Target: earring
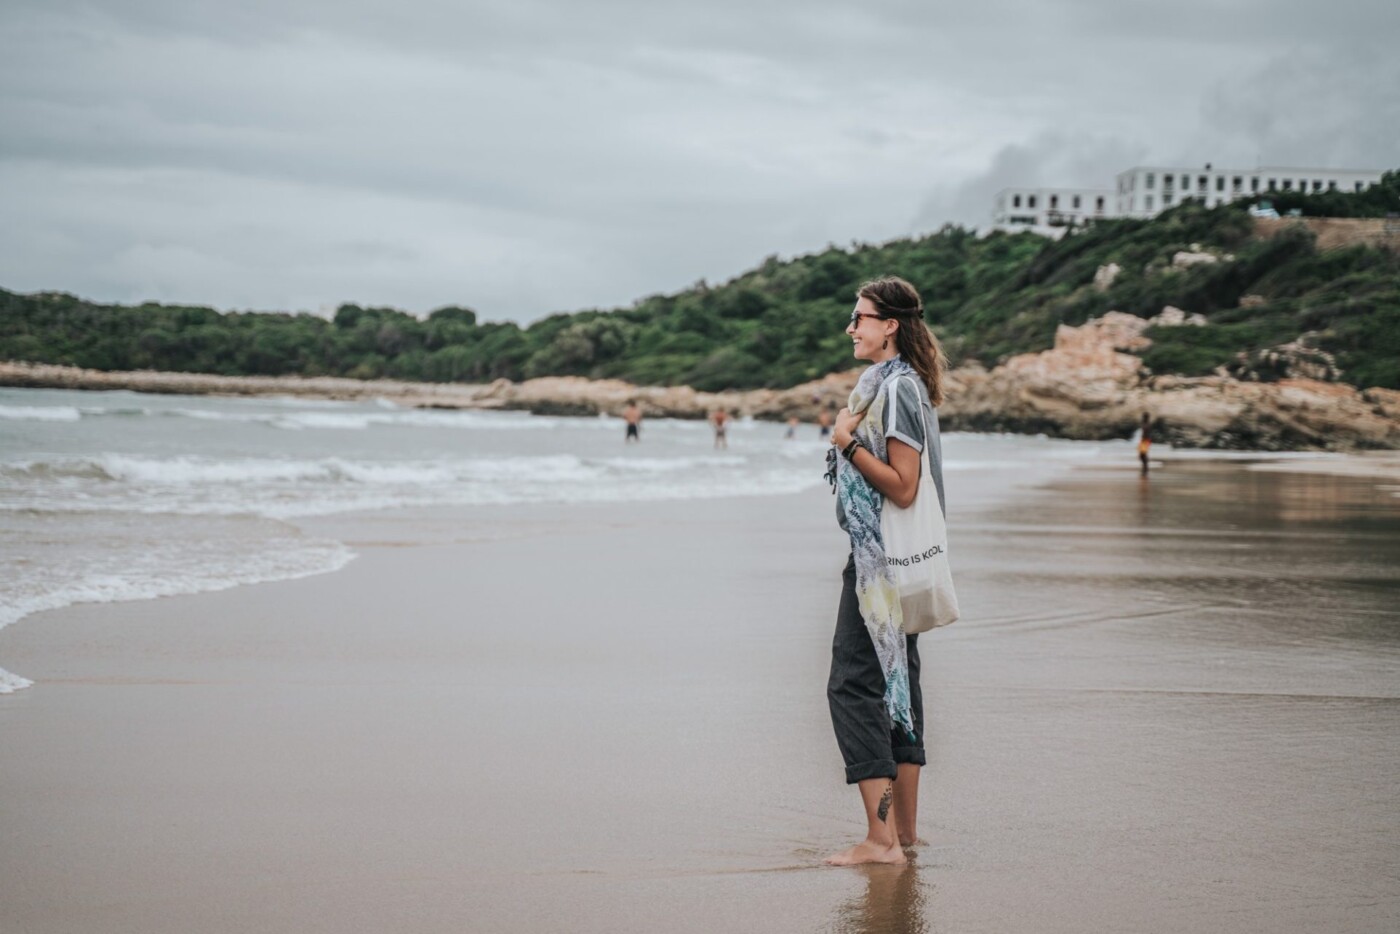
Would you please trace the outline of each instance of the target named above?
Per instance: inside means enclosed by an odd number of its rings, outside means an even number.
[[[882,346],[882,350],[887,350],[889,343],[889,339],[887,335],[883,342]]]

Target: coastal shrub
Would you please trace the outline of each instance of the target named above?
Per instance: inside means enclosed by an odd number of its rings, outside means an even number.
[[[754,356],[734,348],[721,348],[708,355],[685,374],[683,382],[698,390],[715,392],[733,389],[748,389],[761,385],[764,373],[761,363]]]
[[[1143,333],[1154,343],[1140,354],[1143,364],[1157,374],[1169,373],[1187,376],[1209,375],[1217,369],[1234,361],[1238,355],[1289,341],[1297,336],[1284,316],[1270,316],[1247,322],[1232,324],[1212,324],[1202,327],[1150,327]]]

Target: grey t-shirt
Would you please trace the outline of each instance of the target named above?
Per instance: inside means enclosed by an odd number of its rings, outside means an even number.
[[[929,405],[926,387],[917,376],[900,377],[890,388],[885,400],[884,419],[886,440],[893,438],[909,445],[922,454],[926,438],[931,440],[930,455],[933,478],[942,510],[946,517],[946,501],[942,476],[941,445],[937,411]],[[837,507],[838,523],[843,530],[848,528],[838,502]]]

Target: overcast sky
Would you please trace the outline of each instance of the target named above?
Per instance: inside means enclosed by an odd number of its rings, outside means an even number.
[[[1136,163],[1400,168],[1400,5],[1391,0],[1182,0],[1168,4],[1105,0],[826,3],[819,0],[720,0],[674,4],[650,0],[401,0],[391,3],[362,0],[5,0],[0,6],[0,287],[22,291],[61,289],[100,301],[200,303],[224,309],[326,310],[346,300],[423,312],[448,303],[475,307],[485,319],[529,321],[549,312],[626,305],[645,295],[732,277],[775,253],[786,257],[856,240],[878,241],[934,230],[949,221],[986,228],[992,192],[1008,184],[1111,186],[1114,173]]]

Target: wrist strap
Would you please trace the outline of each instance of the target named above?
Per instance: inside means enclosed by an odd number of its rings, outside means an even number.
[[[863,447],[859,439],[854,436],[846,447],[842,449],[842,454],[848,461],[852,458],[856,449]]]

